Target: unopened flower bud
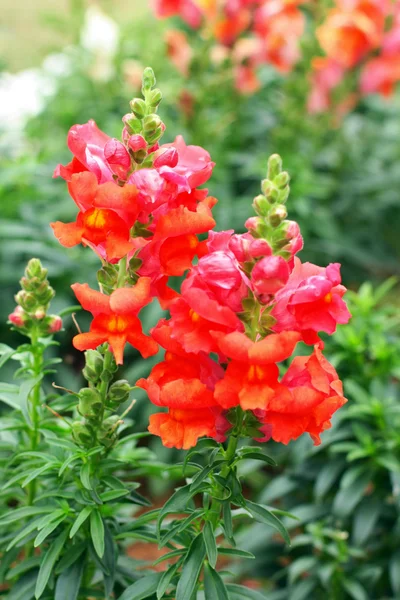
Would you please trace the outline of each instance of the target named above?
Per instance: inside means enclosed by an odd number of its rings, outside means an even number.
[[[288,185],[290,180],[290,177],[287,171],[283,171],[275,178],[274,182],[276,186],[280,189],[282,189]]]
[[[8,318],[11,323],[17,327],[23,327],[26,321],[26,316],[24,311],[21,306],[16,306],[13,312],[8,317]]]
[[[154,131],[146,132],[145,131],[146,139],[149,145],[153,145],[157,143],[163,133],[161,126]],[[148,150],[151,152],[155,150],[159,148],[152,148]]]
[[[271,155],[268,161],[267,178],[271,180],[273,180],[281,173],[282,169],[282,161],[281,157],[277,154],[272,154],[274,155]]]
[[[139,134],[135,134],[130,137],[128,143],[129,148],[134,152],[148,148],[147,147],[147,143],[143,136]]]
[[[160,103],[162,99],[162,93],[160,89],[156,88],[149,94],[148,99],[150,106],[156,108]]]
[[[46,312],[41,308],[39,309],[37,309],[34,314],[34,318],[38,320],[43,320],[46,315]]]
[[[61,330],[62,329],[63,323],[61,317],[57,315],[49,315],[50,321],[49,320],[48,331],[50,333],[55,333]]]
[[[27,278],[37,277],[40,279],[45,279],[47,274],[47,270],[42,267],[40,260],[36,258],[32,258],[28,263],[25,272]]]
[[[256,231],[260,224],[262,224],[262,220],[258,217],[251,217],[247,219],[245,223],[245,227],[250,231]]]
[[[259,296],[275,294],[280,289],[287,283],[290,274],[290,270],[287,262],[280,256],[268,256],[261,259],[254,267],[251,274],[251,281],[254,292]]]
[[[283,205],[275,205],[271,210],[268,217],[270,223],[273,227],[277,227],[287,216],[287,211],[285,206]]]
[[[26,311],[28,312],[32,311],[35,307],[37,303],[35,296],[32,293],[21,290],[16,294],[15,299],[18,304]]]
[[[122,403],[128,400],[131,389],[130,383],[126,380],[117,380],[110,386],[108,394],[109,400],[116,403]]]
[[[84,388],[80,390],[79,395],[79,401],[78,410],[81,415],[90,418],[97,417],[102,409],[102,399],[100,393],[96,390],[92,388]]]
[[[93,438],[93,433],[90,427],[84,423],[79,421],[75,421],[72,426],[72,434],[77,443],[86,446],[91,446]]]
[[[143,127],[145,132],[152,132],[159,128],[160,127],[162,122],[160,118],[159,118],[157,114],[154,113],[149,115],[144,119]]]
[[[150,67],[146,67],[143,72],[142,87],[143,91],[148,91],[152,89],[155,85],[156,84],[156,80],[153,69]]]
[[[277,187],[268,179],[266,179],[262,181],[262,191],[269,203],[273,203],[279,200],[279,191]]]
[[[261,194],[254,198],[253,205],[253,207],[256,213],[261,216],[267,216],[268,213],[270,209],[270,206],[265,196]]]
[[[147,150],[143,149],[142,149],[135,152],[133,157],[134,161],[138,164],[142,164],[145,159],[146,159],[147,155]]]
[[[103,370],[103,366],[104,362],[103,356],[96,350],[88,350],[84,353],[85,357],[86,367],[90,368],[96,375],[98,377],[100,376]]]
[[[163,166],[168,166],[172,168],[176,166],[178,162],[179,158],[178,152],[176,148],[170,147],[163,151],[158,155],[154,161],[154,167],[159,168]]]
[[[144,100],[139,98],[134,98],[130,103],[131,109],[135,116],[139,119],[143,119],[146,113],[147,108]]]
[[[129,133],[131,136],[131,134],[140,133],[142,129],[142,124],[141,120],[136,117],[133,113],[128,113],[123,117],[122,121],[124,122],[125,126]]]

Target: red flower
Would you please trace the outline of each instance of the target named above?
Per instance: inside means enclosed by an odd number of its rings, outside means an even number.
[[[251,274],[251,283],[255,293],[262,298],[266,296],[268,297],[278,292],[288,281],[290,272],[288,263],[282,256],[268,256],[261,259],[254,267]]]
[[[307,431],[316,445],[320,444],[320,434],[331,426],[330,420],[334,412],[348,401],[343,397],[342,385],[334,368],[323,356],[320,350],[316,346],[313,353],[310,357],[295,357],[281,383],[290,391],[291,397],[283,396],[276,396],[269,402],[265,412],[255,412],[261,422],[272,428],[271,437],[276,441],[286,444],[291,440],[296,439]]]
[[[341,285],[340,265],[336,263],[324,268],[308,263],[303,263],[295,257],[295,266],[285,287],[280,290],[275,296],[276,304],[272,312],[277,322],[273,329],[277,332],[289,330],[302,332],[305,341],[315,343],[316,339],[315,333],[322,331],[331,334],[335,332],[337,323],[344,324],[348,322],[351,316],[342,297],[346,291],[345,287]]]
[[[251,341],[244,333],[235,332],[222,337],[219,341],[219,346],[222,353],[232,359],[228,366],[224,378],[215,386],[215,398],[222,408],[227,409],[239,405],[245,410],[266,409],[272,399],[276,397],[283,400],[290,400],[290,394],[285,386],[278,383],[279,370],[276,364],[291,356],[297,343],[300,339],[300,335],[296,332],[284,332],[280,334],[273,334],[258,342]]]
[[[199,438],[204,437],[217,437],[216,422],[217,416],[214,409],[202,409],[190,410],[170,409],[168,413],[159,413],[151,415],[148,429],[151,433],[160,437],[164,446],[187,450],[195,446]]]
[[[72,175],[68,185],[70,193],[80,210],[75,222],[69,223],[56,222],[51,224],[55,235],[61,244],[66,247],[71,247],[80,243],[91,246],[101,257],[111,262],[115,262],[132,250],[134,246],[130,239],[130,228],[135,221],[139,208],[137,204],[137,188],[131,184],[120,187],[112,183],[98,185],[96,176],[88,171]]]
[[[151,338],[143,334],[140,319],[136,316],[140,310],[152,300],[150,293],[150,278],[140,278],[135,286],[131,288],[120,288],[116,290],[109,296],[93,290],[86,284],[74,284],[72,287],[78,300],[84,309],[92,313],[94,317],[90,327],[90,332],[76,335],[73,339],[73,346],[79,350],[94,349],[107,341],[110,345],[117,364],[123,364],[123,353],[125,344],[129,343],[139,350],[144,359],[158,352],[158,344]]]

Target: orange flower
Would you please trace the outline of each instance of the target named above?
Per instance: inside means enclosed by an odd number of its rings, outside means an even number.
[[[339,64],[346,68],[352,68],[366,56],[368,52],[379,46],[384,31],[385,17],[385,3],[380,0],[342,0],[342,6],[329,11],[327,19],[317,31],[317,38],[323,50]]]
[[[157,406],[168,408],[168,413],[159,413],[151,416],[149,429],[152,433],[160,436],[164,445],[168,447],[174,447],[186,449],[196,444],[198,438],[204,436],[216,436],[216,420],[221,411],[214,398],[213,390],[216,381],[222,376],[223,372],[220,366],[203,353],[197,355],[185,353],[177,341],[171,339],[171,330],[167,322],[162,320],[152,333],[155,338],[168,349],[165,355],[165,360],[154,367],[147,379],[139,379],[135,385],[146,390],[151,402]]]
[[[284,332],[280,334],[273,334],[258,342],[251,341],[244,333],[234,332],[220,338],[219,346],[222,353],[232,359],[228,366],[224,378],[215,385],[215,398],[221,407],[228,409],[239,405],[245,410],[266,409],[273,398],[277,397],[285,401],[290,400],[290,394],[286,387],[278,383],[279,370],[276,364],[291,356],[297,343],[300,339],[300,335],[296,332]]]
[[[141,277],[133,288],[120,288],[116,290],[109,296],[93,290],[86,284],[73,284],[72,288],[78,300],[84,309],[92,313],[94,317],[88,333],[80,333],[73,338],[73,346],[79,350],[95,349],[101,344],[109,342],[117,364],[122,364],[125,344],[129,343],[139,350],[144,359],[158,352],[158,344],[151,338],[143,334],[140,320],[136,317],[140,310],[152,300],[150,293],[150,278]]]
[[[56,222],[51,224],[54,234],[62,245],[66,247],[71,247],[80,243],[91,246],[101,257],[111,262],[117,261],[133,249],[133,245],[130,239],[130,228],[135,221],[139,210],[137,203],[137,190],[135,186],[130,184],[120,187],[110,182],[99,185],[95,174],[88,171],[72,174],[68,187],[71,195],[80,210],[75,222],[69,223]]]
[[[347,402],[343,395],[342,384],[334,368],[321,353],[320,349],[316,346],[313,353],[310,357],[296,357],[291,364],[286,374],[282,380],[282,384],[286,386],[291,395],[290,399],[277,396],[271,400],[262,416],[256,413],[262,422],[272,427],[271,435],[274,440],[285,444],[308,431],[316,446],[321,443],[320,434],[331,426],[330,420],[334,412]]]
[[[183,76],[188,77],[189,73],[189,68],[193,55],[193,51],[188,42],[186,34],[178,30],[168,30],[165,34],[165,39],[167,46],[167,55],[176,68]]]

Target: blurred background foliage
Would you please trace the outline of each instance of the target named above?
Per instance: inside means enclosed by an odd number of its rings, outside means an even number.
[[[330,115],[308,116],[305,107],[308,87],[306,56],[289,76],[283,77],[267,66],[261,73],[262,89],[251,97],[234,94],[228,71],[212,64],[200,39],[190,81],[183,78],[167,59],[164,33],[170,24],[155,20],[146,2],[103,1],[96,4],[77,0],[37,0],[31,4],[3,0],[1,18],[0,137],[0,281],[1,341],[15,346],[21,341],[5,324],[26,260],[37,255],[49,269],[49,277],[58,294],[51,307],[54,313],[73,303],[69,285],[75,281],[94,283],[98,260],[80,247],[68,250],[57,245],[48,224],[51,220],[73,220],[74,206],[62,181],[51,179],[55,165],[70,160],[65,138],[69,127],[94,117],[100,128],[119,138],[122,115],[128,111],[128,100],[137,94],[143,66],[152,65],[164,95],[161,115],[167,126],[164,142],[182,133],[186,142],[205,146],[217,164],[208,188],[219,200],[216,210],[218,229],[234,228],[241,232],[264,173],[267,155],[278,151],[292,177],[292,194],[288,205],[290,218],[298,220],[306,242],[302,257],[322,264],[341,261],[354,320],[327,343],[327,353],[344,380],[348,404],[340,411],[332,429],[324,434],[322,446],[316,448],[305,438],[287,447],[271,444],[279,469],[261,469],[249,460],[246,467],[248,482],[261,501],[295,514],[299,519],[286,521],[294,539],[291,550],[261,525],[241,527],[238,546],[257,553],[257,559],[234,565],[236,577],[268,591],[268,600],[332,599],[379,600],[400,598],[400,395],[400,323],[396,277],[400,274],[400,165],[400,95],[386,101],[370,95],[339,122]],[[78,389],[81,357],[71,349],[72,321],[67,317],[60,350],[65,362],[59,369],[57,383]],[[133,349],[126,360],[125,375],[132,381],[150,371],[152,361],[140,362]],[[171,486],[155,464],[152,494],[157,501]],[[145,429],[151,405],[140,396],[134,412],[138,429]],[[146,308],[145,327],[150,328],[162,314],[156,305]],[[177,454],[151,442],[163,461],[177,461]],[[84,314],[77,315],[83,329],[86,324]],[[3,367],[3,380],[12,374]]]

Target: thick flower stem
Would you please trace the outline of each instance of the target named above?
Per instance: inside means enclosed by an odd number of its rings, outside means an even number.
[[[125,256],[120,260],[119,265],[119,269],[117,283],[117,288],[123,287],[125,284],[126,277],[127,257]]]
[[[43,349],[38,343],[38,336],[37,331],[33,330],[31,336],[31,341],[33,360],[32,370],[34,379],[39,378],[32,389],[29,397],[30,409],[31,427],[29,435],[30,439],[30,447],[32,451],[36,450],[39,444],[40,439],[39,430],[40,425],[39,410],[41,399],[41,375],[43,368]],[[28,490],[28,505],[32,505],[34,501],[36,493],[36,482],[32,481],[29,485]]]

